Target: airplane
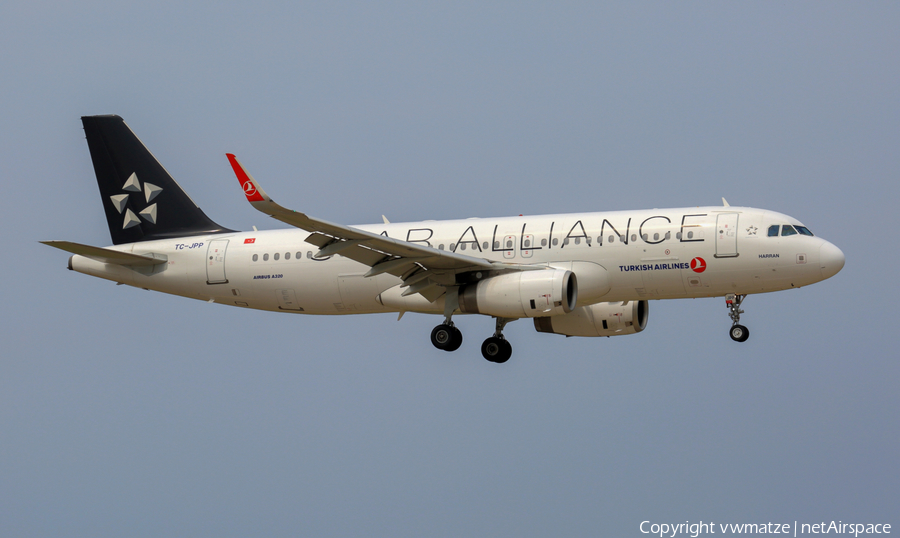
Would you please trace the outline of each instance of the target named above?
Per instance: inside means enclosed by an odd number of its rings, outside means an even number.
[[[235,231],[215,223],[195,204],[118,115],[84,116],[82,120],[113,245],[101,248],[62,240],[41,242],[70,253],[68,269],[130,286],[238,307],[296,314],[339,315],[375,313],[424,313],[444,316],[431,333],[431,343],[439,350],[456,351],[464,339],[452,320],[456,314],[478,314],[494,318],[494,332],[480,347],[485,360],[502,364],[512,356],[512,346],[502,333],[508,322],[530,317],[537,332],[584,337],[630,335],[644,331],[649,320],[649,300],[724,297],[732,323],[728,333],[734,342],[746,342],[750,331],[739,322],[747,295],[798,288],[830,278],[842,269],[846,260],[840,248],[815,235],[797,219],[777,212],[746,207],[719,206],[394,223],[345,226],[291,210],[275,203],[232,153],[226,156],[251,207],[288,225],[290,229]]]

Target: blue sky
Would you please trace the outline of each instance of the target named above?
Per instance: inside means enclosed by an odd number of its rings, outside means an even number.
[[[638,536],[640,521],[785,522],[854,521],[896,524],[898,407],[896,247],[892,241],[900,175],[899,8],[895,3],[622,4],[418,3],[149,3],[12,1],[0,6],[1,131],[5,196],[1,198],[5,254],[0,276],[6,284],[0,389],[0,521],[9,536]],[[233,151],[281,204],[333,221],[352,223],[528,214],[706,205],[728,202],[789,213],[843,250],[848,262],[839,276],[808,288],[747,298],[743,320],[753,334],[744,346],[731,342],[722,299],[653,302],[647,331],[623,338],[571,339],[536,333],[526,320],[508,325],[515,357],[501,368],[481,359],[477,344],[493,330],[491,319],[460,318],[466,341],[452,356],[433,349],[427,336],[438,319],[426,316],[303,317],[252,312],[136,290],[65,271],[66,255],[36,242],[55,238],[105,246],[109,240],[79,117],[106,113],[119,113],[213,220],[236,229],[283,227],[247,207],[223,154]]]

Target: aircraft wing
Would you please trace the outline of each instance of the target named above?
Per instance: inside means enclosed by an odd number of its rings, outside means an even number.
[[[351,227],[322,220],[286,208],[274,202],[232,154],[226,154],[248,200],[254,208],[276,219],[312,233],[306,241],[319,247],[318,257],[337,255],[344,256],[371,267],[366,276],[388,273],[402,278],[407,288],[403,295],[419,293],[432,302],[445,293],[443,286],[454,284],[456,273],[482,269],[510,268],[504,264],[387,237]]]

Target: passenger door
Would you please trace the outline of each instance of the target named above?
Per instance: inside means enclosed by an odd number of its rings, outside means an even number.
[[[717,216],[716,231],[716,258],[731,257],[738,257],[737,240],[738,213],[722,213]]]
[[[228,282],[225,272],[225,254],[229,240],[214,240],[209,243],[207,255],[207,284],[219,284]]]

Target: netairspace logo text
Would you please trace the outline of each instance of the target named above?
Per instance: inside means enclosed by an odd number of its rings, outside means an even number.
[[[860,536],[858,535],[891,534],[891,524],[857,523],[845,523],[838,521],[798,524],[797,520],[793,524],[787,523],[721,523],[707,522],[691,523],[687,521],[683,523],[653,523],[649,521],[643,521],[640,525],[640,531],[644,534],[651,534],[661,537],[675,538],[680,535],[696,538],[701,535],[710,534],[721,534],[727,536],[745,534],[780,534],[791,536],[827,534]]]

